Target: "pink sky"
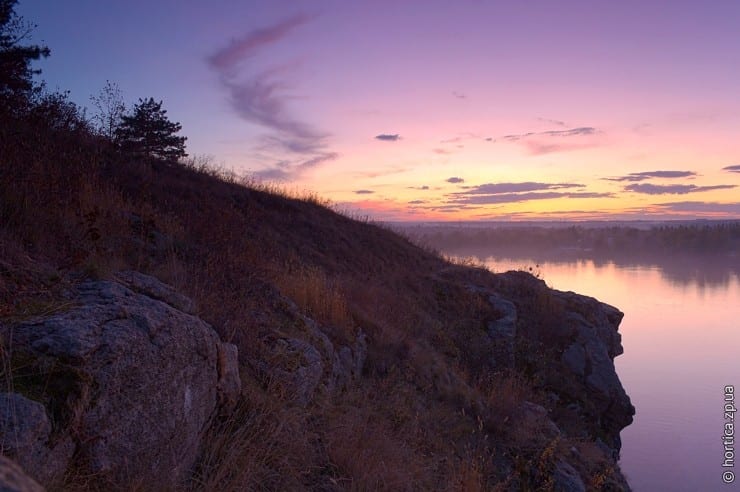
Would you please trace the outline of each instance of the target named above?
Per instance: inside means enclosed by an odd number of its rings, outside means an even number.
[[[39,25],[35,34],[52,48],[52,57],[40,65],[50,86],[71,89],[73,99],[85,105],[109,78],[120,85],[129,101],[151,96],[162,100],[172,118],[182,123],[190,154],[208,154],[228,169],[283,183],[287,188],[312,190],[347,210],[358,210],[380,219],[452,220],[477,219],[740,217],[740,5],[736,2],[613,2],[577,1],[357,2],[217,1],[195,6],[173,1],[92,2],[80,0],[54,3],[22,0],[19,12]]]

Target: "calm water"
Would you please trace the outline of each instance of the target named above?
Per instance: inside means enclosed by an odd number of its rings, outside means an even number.
[[[596,264],[592,261],[554,262],[538,263],[525,259],[500,259],[478,255],[495,272],[533,267],[551,287],[585,294],[617,307],[626,314],[620,328],[625,353],[615,360],[618,374],[637,411],[634,423],[622,432],[621,467],[636,492],[740,490],[740,465],[735,465],[736,483],[728,486],[722,483],[723,387],[732,383],[740,393],[740,281],[734,272],[714,272],[708,277],[703,269],[681,264],[680,272],[649,266],[617,266],[611,263]]]

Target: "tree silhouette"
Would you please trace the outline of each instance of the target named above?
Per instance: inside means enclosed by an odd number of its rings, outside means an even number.
[[[118,85],[107,80],[105,85],[98,94],[90,98],[96,110],[93,120],[99,134],[112,141],[115,139],[115,133],[122,121],[126,109],[121,90]]]
[[[50,52],[49,48],[45,46],[23,44],[27,39],[35,26],[26,22],[13,11],[18,0],[0,0],[0,107],[6,110],[12,110],[21,107],[28,102],[30,96],[34,89],[33,75],[41,71],[33,70],[30,65],[32,61],[49,56]]]
[[[139,99],[139,103],[135,105],[131,114],[122,116],[121,123],[115,131],[115,138],[123,151],[132,154],[166,160],[177,160],[186,156],[185,149],[186,138],[175,134],[181,130],[181,125],[176,122],[171,122],[166,115],[166,110],[162,109],[162,101],[157,102],[152,98],[147,99]]]

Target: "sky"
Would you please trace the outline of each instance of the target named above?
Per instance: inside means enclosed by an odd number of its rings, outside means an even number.
[[[129,106],[145,96],[161,100],[171,119],[181,123],[190,155],[209,156],[216,166],[296,191],[316,193],[341,209],[380,220],[487,220],[740,218],[740,3],[735,0],[697,1],[500,1],[496,0],[420,1],[260,1],[21,0],[17,12],[38,26],[32,38],[51,47],[52,56],[36,65],[50,88],[70,91],[70,99],[86,107],[109,79],[119,86]]]

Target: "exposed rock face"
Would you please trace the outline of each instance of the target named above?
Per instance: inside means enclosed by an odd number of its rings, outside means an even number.
[[[0,454],[0,491],[5,492],[43,492],[44,488],[26,474],[18,464]]]
[[[621,446],[619,432],[632,422],[635,410],[618,377],[613,361],[616,356],[624,353],[618,328],[624,314],[613,307],[592,298],[569,292],[554,291],[554,295],[562,302],[566,312],[565,322],[561,325],[561,336],[565,342],[561,360],[565,368],[584,386],[588,406],[596,413],[608,444],[615,452],[616,457]]]
[[[61,479],[74,450],[74,446],[70,438],[56,439],[53,443],[51,437],[52,427],[45,409],[43,405],[16,393],[0,393],[0,448],[3,454],[13,459],[24,469],[33,470],[38,479],[45,483],[53,483]]]
[[[497,275],[501,291],[491,296],[489,301],[502,317],[489,325],[489,336],[496,342],[510,337],[522,343],[526,350],[518,354],[528,360],[516,360],[514,365],[523,364],[530,370],[534,371],[543,388],[551,395],[552,402],[542,419],[549,418],[564,432],[575,437],[586,438],[602,445],[605,453],[616,465],[621,445],[619,434],[622,429],[631,423],[635,410],[618,377],[613,361],[623,350],[618,328],[624,314],[615,308],[590,297],[568,292],[562,292],[548,288],[543,281],[523,272],[509,272]],[[585,490],[583,482],[574,468],[567,461],[561,461],[556,468],[554,477],[556,490]],[[522,322],[528,331],[522,334],[516,327],[524,315],[530,317]],[[628,488],[626,482],[621,485]]]
[[[512,368],[514,365],[514,345],[516,334],[517,312],[515,304],[497,294],[490,294],[488,298],[490,303],[495,310],[501,313],[501,317],[494,321],[489,322],[488,327],[488,334],[493,342],[493,363],[494,367],[503,368]]]
[[[364,333],[359,332],[351,346],[332,343],[320,324],[301,313],[297,306],[287,298],[282,298],[287,309],[287,314],[292,318],[295,325],[300,326],[295,336],[279,338],[272,343],[272,353],[269,357],[276,366],[272,367],[258,360],[255,364],[265,377],[269,377],[282,385],[295,403],[301,406],[308,406],[320,392],[333,393],[344,390],[353,381],[361,376],[367,354],[367,339]]]
[[[196,457],[201,433],[218,410],[218,401],[232,405],[240,391],[235,347],[221,342],[214,330],[202,320],[183,311],[192,309],[192,303],[155,279],[135,272],[120,274],[121,282],[91,281],[78,285],[74,308],[66,312],[0,327],[6,348],[12,347],[14,359],[30,361],[32,373],[46,389],[41,399],[54,418],[56,433],[63,438],[72,438],[76,447],[77,465],[115,484],[144,481],[151,486],[174,484],[185,477]],[[28,443],[34,439],[41,455],[48,430],[39,404],[29,402],[22,413],[36,433],[26,432]],[[25,470],[43,482],[42,469],[30,465]]]

